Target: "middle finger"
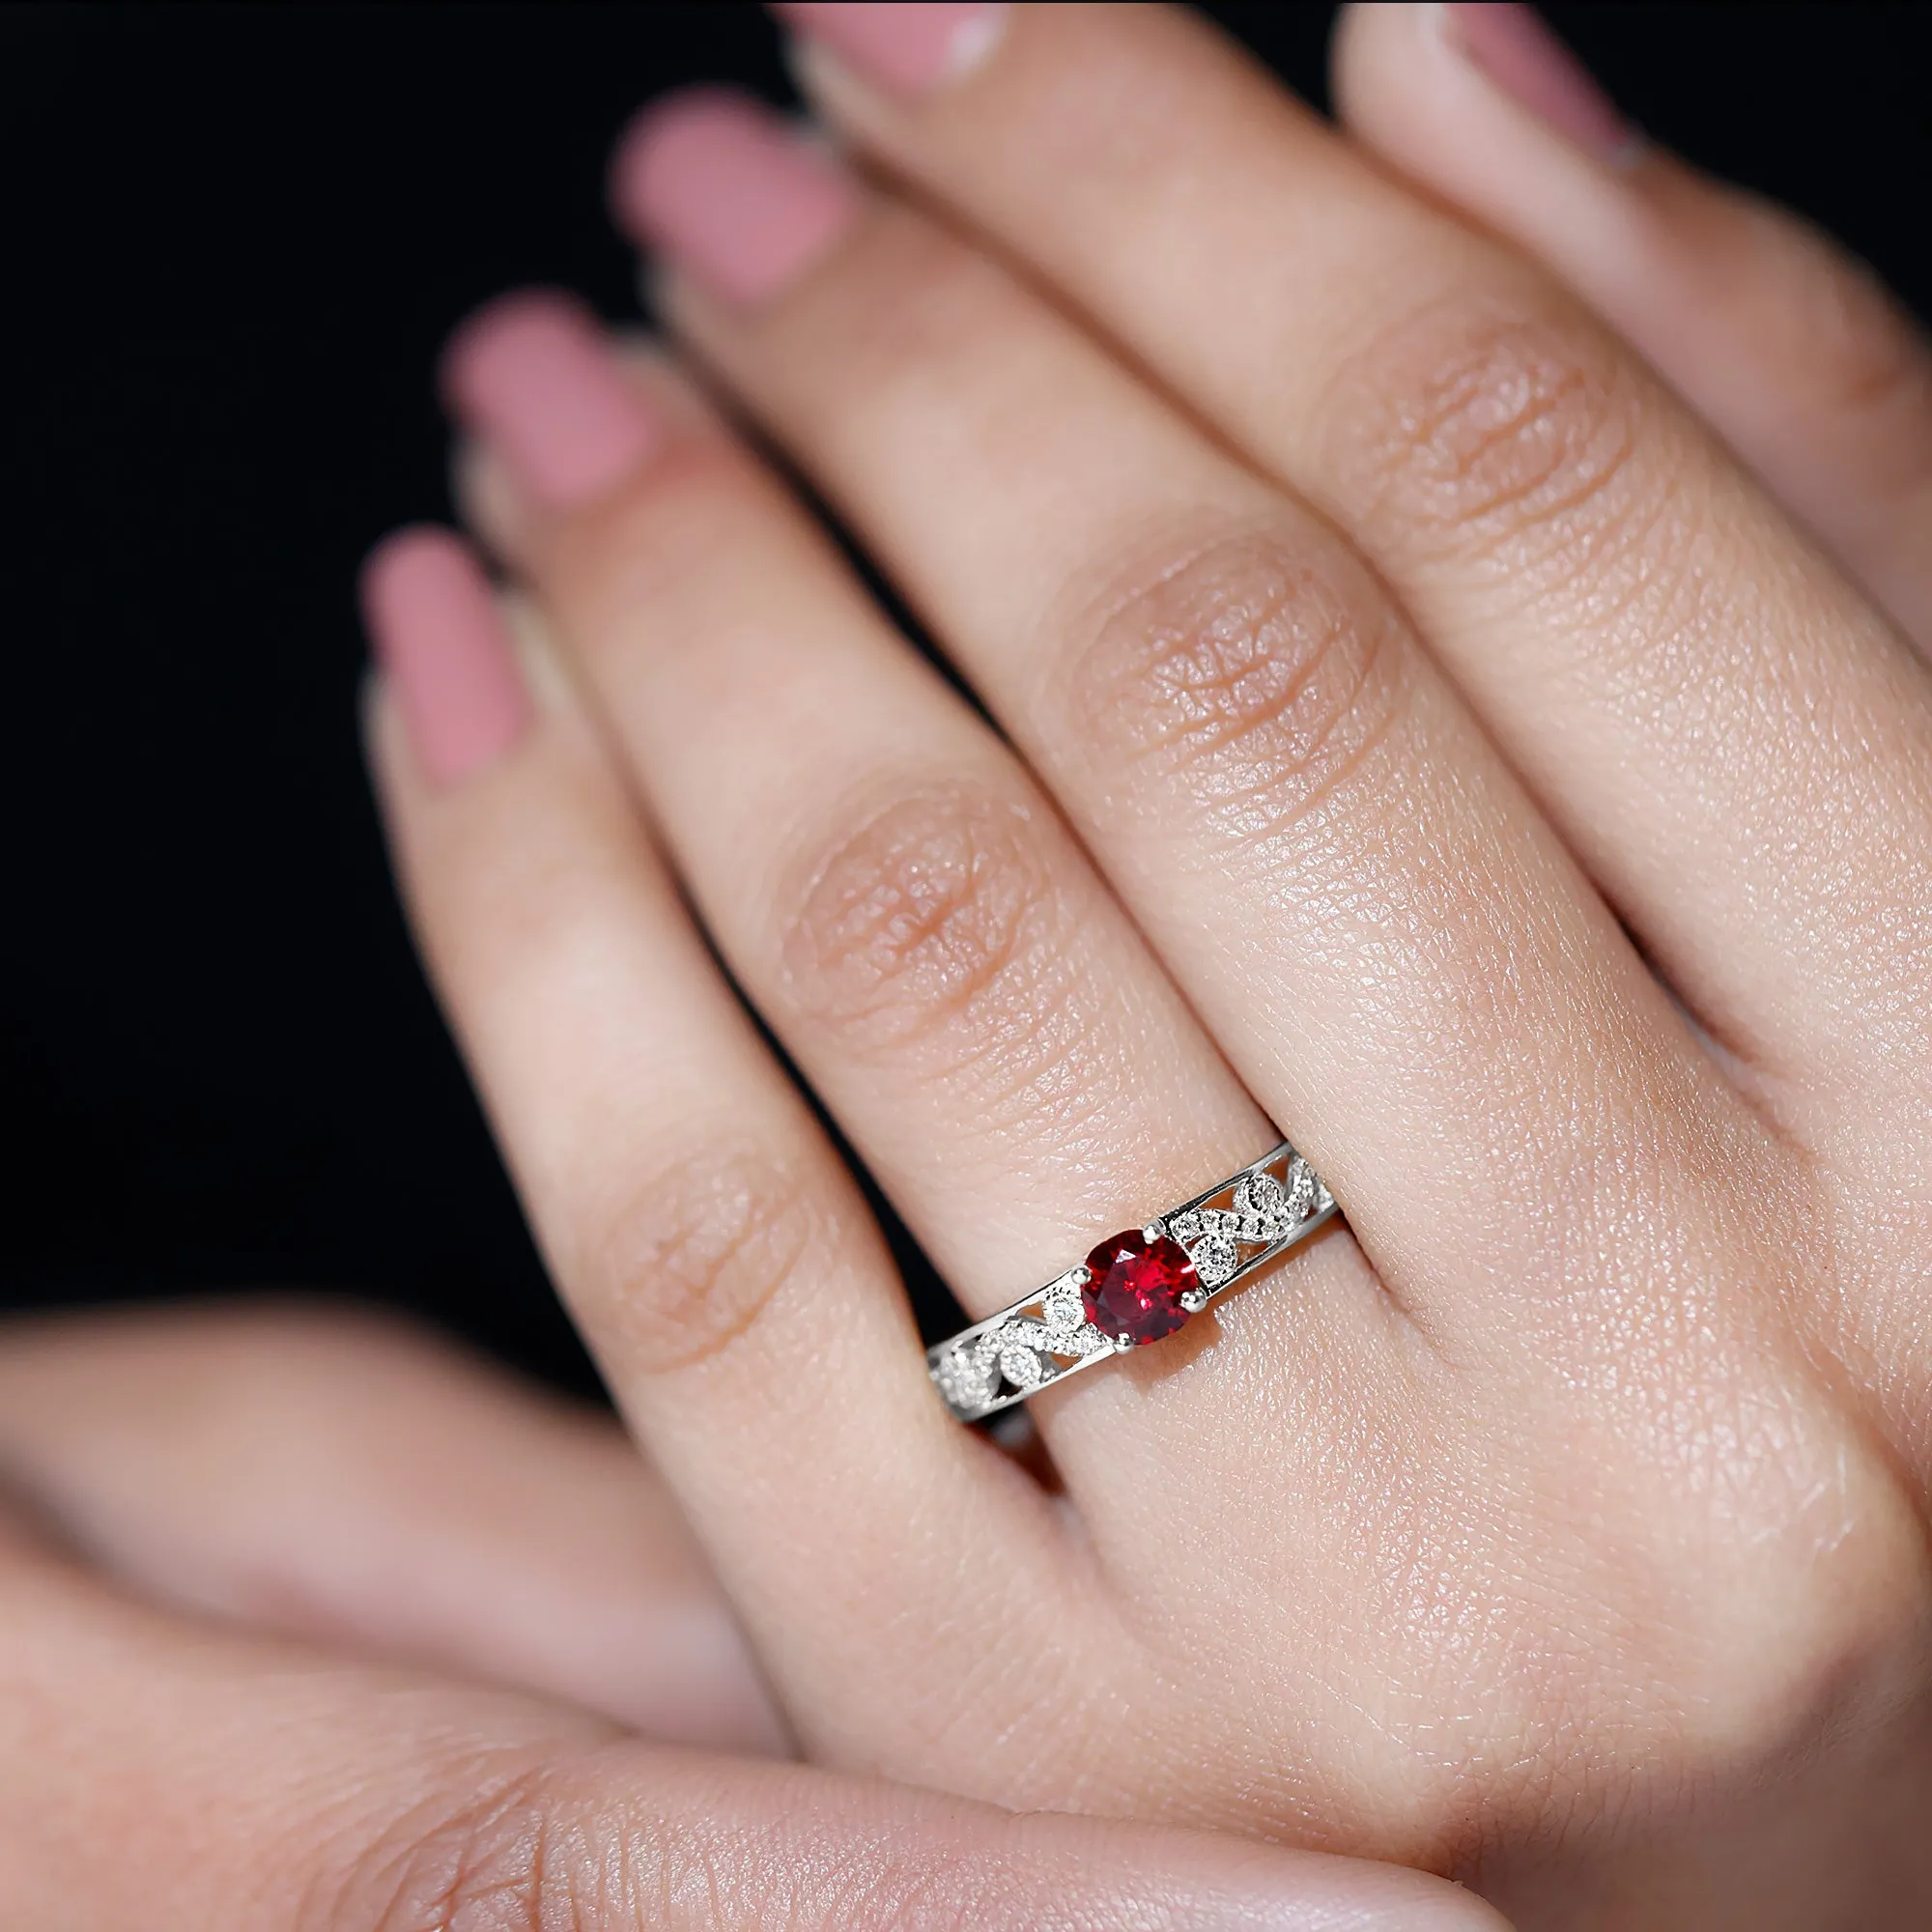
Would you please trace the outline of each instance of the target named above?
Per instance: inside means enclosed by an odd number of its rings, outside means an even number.
[[[826,487],[929,618],[1058,795],[1254,1094],[1324,1171],[1397,1299],[1505,1337],[1577,1332],[1575,1296],[1667,1296],[1675,1243],[1729,1218],[1719,1152],[1750,1166],[1755,1131],[1601,903],[1368,571],[1317,517],[1225,456],[1058,314],[983,257],[902,206],[855,196],[804,252],[792,224],[781,255],[758,224],[821,159],[714,98],[661,111],[619,167],[627,212],[673,259],[665,298],[679,326]],[[1674,1231],[1649,1254],[1620,1237],[1641,1229]]]

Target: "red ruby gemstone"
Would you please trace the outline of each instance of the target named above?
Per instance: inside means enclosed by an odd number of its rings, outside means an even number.
[[[1164,1236],[1150,1242],[1140,1231],[1127,1231],[1109,1237],[1094,1249],[1086,1261],[1090,1277],[1081,1292],[1087,1321],[1107,1335],[1144,1345],[1173,1333],[1189,1318],[1179,1297],[1198,1285],[1194,1264],[1181,1245]]]

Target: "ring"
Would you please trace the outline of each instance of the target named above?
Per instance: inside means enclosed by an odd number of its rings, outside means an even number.
[[[1335,1199],[1309,1164],[1285,1141],[1261,1159],[1141,1228],[1110,1236],[1076,1265],[1026,1297],[927,1350],[928,1372],[953,1417],[969,1423],[989,1416],[1093,1364],[1170,1335],[1218,1295],[1307,1236],[1337,1212]]]

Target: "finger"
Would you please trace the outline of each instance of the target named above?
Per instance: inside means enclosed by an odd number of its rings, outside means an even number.
[[[563,1924],[594,1932],[891,1932],[969,1924],[998,1932],[1088,1932],[1093,1926],[1158,1926],[1204,1932],[1290,1924],[1334,1932],[1427,1927],[1474,1932],[1501,1922],[1465,1892],[1411,1872],[1181,1833],[1047,1815],[1014,1818],[969,1803],[818,1771],[679,1753],[616,1739],[587,1715],[390,1669],[343,1663],[298,1645],[210,1634],[107,1593],[64,1564],[12,1561],[0,1580],[0,1923],[80,1932],[354,1932],[430,1925],[528,1932]]]
[[[1875,1110],[1918,1132],[1926,1042],[1890,991],[1932,984],[1925,935],[1895,909],[1926,897],[1932,821],[1921,775],[1932,766],[1932,694],[1923,666],[1634,359],[1527,264],[1417,200],[1293,102],[1196,18],[1168,8],[1009,9],[1004,39],[962,83],[908,103],[818,58],[806,66],[817,98],[877,155],[1028,261],[1250,455],[1343,526],[1402,597],[1553,821],[1693,1010],[1754,1066],[1788,1130],[1857,1159]]]
[[[701,101],[646,123],[627,171],[640,215],[686,266],[668,286],[667,305],[715,366],[827,490],[940,634],[1067,810],[1252,1092],[1324,1171],[1394,1296],[1433,1332],[1482,1333],[1512,1352],[1568,1296],[1608,1287],[1598,1242],[1556,1256],[1539,1201],[1596,1203],[1635,1222],[1701,1223],[1715,1210],[1699,1146],[1738,1141],[1737,1106],[1715,1081],[1622,937],[1369,573],[1321,522],[1235,464],[1016,282],[904,209],[884,204],[855,217],[810,272],[752,307],[720,297],[706,250],[733,209],[717,185],[798,162],[741,110]],[[1639,1185],[1688,1188],[1665,1208],[1630,1197],[1631,1170],[1611,1153],[1662,1092],[1674,1157],[1647,1166]]]
[[[1054,1270],[1053,1254],[1255,1159],[1276,1139],[1045,799],[1006,747],[897,636],[794,502],[666,367],[622,399],[650,428],[655,453],[616,490],[562,503],[539,496],[550,472],[532,455],[570,431],[554,368],[567,358],[584,385],[616,374],[610,344],[560,298],[529,294],[496,303],[461,330],[448,358],[458,408],[501,460],[469,469],[473,501],[553,611],[688,887],[733,972],[933,1258],[975,1313],[988,1313]]]
[[[20,1319],[0,1327],[0,1467],[86,1557],[147,1594],[203,1613],[478,1676],[578,1702],[665,1740],[772,1751],[784,1735],[724,1598],[669,1497],[617,1428],[388,1319],[295,1304]]]
[[[1932,638],[1932,357],[1920,331],[1864,266],[1789,212],[1706,177],[1636,135],[1528,8],[1518,6],[1356,6],[1345,10],[1335,44],[1335,89],[1345,126],[1412,179],[1532,254],[1583,298],[1667,380],[1924,646]]]
[[[1250,1159],[1274,1137],[1012,755],[904,649],[784,494],[662,372],[634,394],[615,389],[605,345],[582,317],[525,297],[486,312],[456,342],[452,384],[497,464],[469,467],[477,507],[542,593],[734,974],[976,1313],[1002,1305],[1082,1258],[1109,1229],[1137,1226]],[[1045,1755],[1009,1762],[1010,1801],[1188,1817],[1201,1784],[1146,1754],[1146,1737],[1200,1734],[1201,1699],[1170,1683],[1176,1645],[1221,1682],[1247,1681],[1224,1579],[1265,1572],[1297,1600],[1316,1592],[1356,1501],[1343,1474],[1362,1439],[1412,1441],[1417,1350],[1352,1244],[1337,1237],[1165,1346],[1049,1392],[1038,1415],[1095,1566],[1065,1565],[1056,1612],[1021,1628],[953,1621],[945,1645],[879,1646],[838,1693],[845,1711],[870,1710],[872,1746],[897,1773],[978,1792],[1013,1712]],[[570,384],[647,413],[652,447],[626,474],[559,504],[530,445],[572,416],[551,400],[568,371]],[[1205,1520],[1199,1565],[1176,1574],[1175,1471],[1255,1501],[1255,1511]],[[1257,1757],[1222,1783],[1272,1794],[1301,1710],[1266,1721],[1244,1709],[1237,1724]],[[928,1715],[935,1668],[970,1689],[973,1747],[933,1737]],[[1350,1837],[1328,1782],[1299,1811],[1332,1821],[1336,1844],[1417,1852],[1415,1836]],[[1062,750],[1087,772],[1130,786],[1133,761],[1081,740],[1070,717]],[[1013,556],[980,552],[984,576],[1018,582]],[[1052,444],[1081,441],[1049,409],[1037,425]],[[1375,1664],[1352,1661],[1378,1708],[1389,1693]],[[1099,1690],[1125,1678],[1140,1688],[1131,1701]],[[1006,631],[1023,649],[1028,614]],[[1270,1009],[1299,1014],[1285,988]]]
[[[370,616],[396,691],[376,703],[370,742],[394,849],[416,928],[552,1265],[624,1408],[682,1503],[801,1735],[820,1754],[861,1751],[872,1704],[890,1704],[907,1747],[944,1723],[960,1687],[913,1657],[878,1657],[876,1628],[1005,1627],[1059,1604],[1059,1519],[1032,1483],[950,1421],[931,1389],[903,1297],[857,1189],[718,974],[651,853],[624,792],[554,664],[534,650],[517,733],[473,756],[471,674],[484,666],[492,689],[520,675],[479,576],[454,540],[427,533],[396,539],[371,565]],[[838,1546],[829,1560],[822,1498],[838,1501]]]
[[[1280,1137],[1242,1089],[1038,788],[988,728],[895,636],[793,501],[662,366],[627,400],[652,417],[658,448],[617,493],[566,506],[540,503],[525,446],[568,416],[547,406],[546,371],[567,356],[608,384],[610,348],[579,313],[531,296],[494,305],[461,333],[452,355],[458,399],[499,460],[469,467],[473,506],[545,596],[729,966],[973,1314],[986,1315],[1085,1255],[1108,1230],[1134,1226],[1253,1159]],[[1083,1382],[1040,1405],[1060,1472],[1082,1506],[1108,1501],[1104,1536],[1135,1485],[1129,1442],[1161,1467],[1226,1434],[1223,1401],[1166,1363]],[[1357,1359],[1386,1314],[1358,1262],[1341,1251],[1309,1293],[1229,1314],[1244,1347],[1296,1379],[1334,1358]]]

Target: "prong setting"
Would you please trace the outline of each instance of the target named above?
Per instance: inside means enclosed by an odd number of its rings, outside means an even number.
[[[1032,1294],[927,1350],[928,1371],[953,1417],[973,1423],[1005,1410],[1051,1383],[1170,1334],[1240,1279],[1296,1244],[1338,1211],[1332,1195],[1305,1161],[1285,1142],[1263,1159],[1146,1224],[1139,1232],[1108,1236],[1088,1257]]]

